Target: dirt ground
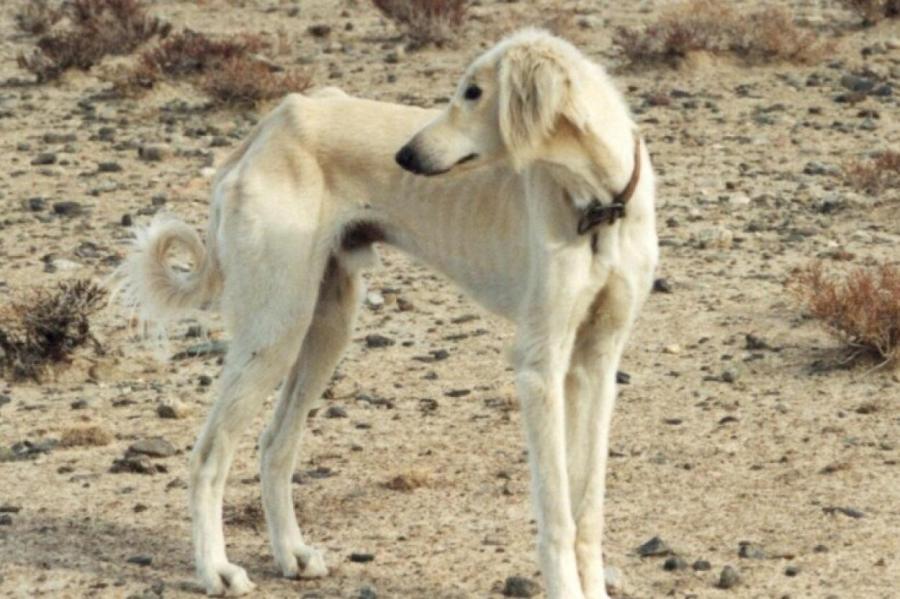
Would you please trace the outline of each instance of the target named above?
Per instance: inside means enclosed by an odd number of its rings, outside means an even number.
[[[636,327],[622,366],[631,382],[621,385],[611,440],[605,546],[608,562],[622,571],[625,597],[900,598],[900,375],[842,364],[837,343],[804,315],[785,288],[793,269],[819,257],[838,267],[897,257],[900,246],[900,192],[891,189],[877,198],[849,189],[835,173],[847,160],[900,146],[900,28],[897,21],[860,30],[853,15],[827,0],[783,2],[840,44],[820,65],[753,66],[701,56],[678,69],[621,70],[622,56],[612,43],[618,26],[650,22],[666,2],[573,2],[480,0],[455,47],[405,52],[397,31],[364,0],[155,0],[151,11],[176,25],[214,33],[261,32],[278,43],[272,61],[314,69],[316,83],[372,98],[430,106],[446,100],[466,63],[510,29],[550,21],[595,59],[611,67],[636,114],[659,174],[660,275],[671,284],[671,293],[653,293]],[[432,272],[385,247],[382,267],[367,276],[371,291],[352,344],[301,450],[295,496],[302,529],[311,543],[326,550],[331,576],[314,582],[280,579],[267,544],[259,499],[256,444],[266,413],[242,437],[226,494],[226,532],[231,560],[247,568],[262,597],[347,597],[459,598],[499,596],[506,577],[520,575],[538,582],[526,460],[512,378],[502,352],[512,328],[484,312]],[[41,383],[0,382],[0,451],[27,440],[32,455],[0,465],[0,597],[195,597],[201,592],[194,584],[186,485],[189,449],[212,400],[210,381],[219,371],[217,355],[159,361],[151,345],[135,337],[122,310],[110,306],[93,321],[106,356],[83,350],[72,365]],[[0,6],[0,305],[32,289],[76,276],[103,280],[128,248],[124,214],[143,224],[161,205],[200,228],[206,225],[210,170],[245,136],[260,112],[208,111],[204,98],[188,85],[166,85],[138,100],[110,98],[104,74],[130,58],[111,59],[88,73],[70,72],[56,83],[36,85],[15,59],[35,41],[16,29],[13,16],[27,0],[9,0]],[[111,466],[134,442],[155,437],[169,441],[175,454],[154,459],[156,474],[112,473]],[[171,354],[205,341],[187,333],[201,323],[213,339],[226,338],[215,315],[200,313],[170,330]],[[892,94],[838,103],[846,74],[870,77],[891,88]],[[659,535],[689,566],[666,571],[663,557],[639,557],[635,548]],[[108,444],[68,447],[53,445],[66,431],[90,426],[112,436]],[[138,148],[157,143],[171,150],[160,163],[140,160]],[[726,591],[714,586],[724,565],[736,567],[741,582]],[[66,199],[82,203],[83,215],[57,215],[51,206]],[[368,348],[369,333],[395,340],[389,347]],[[175,402],[179,418],[161,418],[158,406]],[[309,34],[310,25],[330,25],[325,38]],[[392,488],[396,477],[414,482],[412,491]],[[31,164],[44,152],[57,155],[54,164]],[[709,571],[691,568],[696,560],[709,561]],[[349,559],[360,552],[374,558],[362,563]],[[335,405],[346,417],[325,417]]]

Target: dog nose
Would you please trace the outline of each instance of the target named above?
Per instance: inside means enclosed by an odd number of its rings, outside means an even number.
[[[420,169],[418,163],[416,154],[408,144],[399,150],[395,157],[396,163],[404,169],[414,173],[419,173]]]

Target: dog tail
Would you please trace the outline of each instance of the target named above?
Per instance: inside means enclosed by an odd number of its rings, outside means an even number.
[[[145,329],[151,324],[156,328],[157,337],[164,337],[165,324],[193,308],[198,308],[218,297],[222,288],[223,276],[214,246],[214,227],[210,228],[208,247],[204,245],[196,231],[189,225],[171,215],[161,214],[155,217],[149,226],[137,230],[131,253],[112,275],[113,296],[136,313]],[[193,269],[177,268],[170,263],[169,253],[177,247],[187,250]]]

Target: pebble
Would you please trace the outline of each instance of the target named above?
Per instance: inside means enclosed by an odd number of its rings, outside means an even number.
[[[147,555],[137,555],[128,558],[127,561],[128,563],[138,565],[143,567],[151,565],[152,561],[152,557]]]
[[[736,569],[729,565],[726,565],[722,570],[717,584],[718,588],[724,589],[728,589],[732,588],[738,584],[740,580],[739,574]]]
[[[663,568],[666,571],[673,571],[685,569],[689,566],[686,561],[680,557],[676,556],[671,556],[664,561]]]
[[[695,571],[707,571],[711,570],[711,565],[709,561],[700,559],[702,560],[696,560],[692,565],[692,569]]]
[[[356,563],[367,563],[372,561],[375,559],[375,555],[370,553],[354,552],[349,557],[350,561]]]
[[[372,310],[377,310],[384,306],[385,300],[382,294],[376,291],[369,291],[366,296],[366,303]]]
[[[854,92],[866,93],[872,90],[875,86],[875,81],[869,78],[858,76],[851,74],[847,74],[842,77],[840,81],[841,85],[847,89]]]
[[[530,579],[524,577],[512,576],[506,579],[502,592],[504,596],[508,597],[529,598],[537,595],[540,591],[539,585]]]
[[[11,515],[3,512],[0,516],[0,526],[8,526],[12,525],[13,520]]]
[[[665,278],[658,278],[654,280],[653,285],[652,291],[658,293],[664,293],[668,294],[672,293],[672,287],[670,282]]]
[[[123,168],[120,163],[116,162],[102,162],[98,164],[98,172],[103,173],[107,173],[122,172]]]
[[[835,166],[816,161],[808,161],[804,167],[803,173],[809,175],[835,175],[839,174],[839,169]]]
[[[739,544],[739,548],[738,553],[739,557],[747,559],[766,559],[767,555],[763,548],[755,544],[748,541],[741,541]]]
[[[34,212],[38,212],[42,211],[46,209],[46,202],[45,198],[41,197],[36,197],[27,199],[27,206],[30,211]]]
[[[185,404],[176,400],[170,400],[159,403],[156,410],[158,417],[165,419],[182,419],[189,415],[190,411]]]
[[[154,437],[142,440],[133,443],[128,449],[128,453],[135,454],[146,455],[152,457],[168,457],[174,455],[177,451],[175,447],[168,441],[161,437]]]
[[[58,215],[63,216],[78,216],[84,212],[83,205],[76,201],[61,201],[53,203],[53,212]]]
[[[679,344],[671,344],[663,348],[663,353],[676,355],[681,353],[682,349]]]
[[[0,407],[1,407],[11,402],[11,398],[8,395],[0,394]]]
[[[365,586],[360,588],[356,596],[356,599],[377,599],[377,593],[371,586]]]
[[[325,415],[326,418],[347,418],[348,416],[346,409],[341,406],[335,405],[331,406],[326,410]]]
[[[726,383],[733,383],[737,381],[739,375],[737,371],[733,369],[727,369],[722,372],[721,376],[721,380]]]
[[[57,155],[54,153],[41,153],[36,156],[31,162],[32,165],[51,165],[57,163]]]
[[[171,151],[167,146],[155,144],[157,145],[143,145],[138,148],[138,156],[141,160],[149,162],[160,162],[171,156]]]
[[[184,359],[190,357],[199,357],[215,355],[224,355],[227,350],[227,343],[222,341],[209,341],[189,347],[186,349],[173,355],[172,359]]]
[[[800,567],[793,565],[788,565],[785,569],[785,575],[789,577],[794,577],[798,575],[800,571]]]
[[[366,348],[382,348],[391,346],[395,344],[395,340],[379,334],[370,334],[365,337]]]
[[[635,549],[636,553],[641,557],[667,556],[672,554],[672,550],[659,536],[655,536]]]

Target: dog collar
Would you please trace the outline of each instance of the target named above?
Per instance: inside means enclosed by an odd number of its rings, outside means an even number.
[[[584,208],[579,218],[577,231],[579,235],[585,234],[597,226],[603,224],[611,225],[619,219],[624,217],[626,205],[634,194],[639,181],[641,169],[640,138],[635,136],[634,151],[634,167],[630,178],[625,188],[618,194],[614,196],[611,203],[607,205],[603,205],[598,198],[594,197],[590,203]]]

